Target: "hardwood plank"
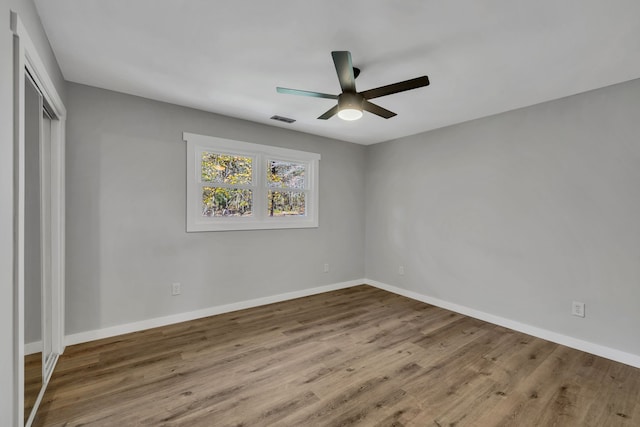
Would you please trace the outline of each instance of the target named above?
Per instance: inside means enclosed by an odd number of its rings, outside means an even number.
[[[34,406],[42,387],[42,352],[35,353],[25,356],[24,363],[24,419],[26,420],[29,416]]]
[[[39,426],[353,426],[640,426],[640,370],[367,286],[356,287],[196,320],[69,347],[59,361],[34,425]]]

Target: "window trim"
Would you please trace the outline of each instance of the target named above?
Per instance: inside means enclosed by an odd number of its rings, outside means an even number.
[[[187,143],[186,170],[187,183],[186,212],[186,232],[219,231],[272,229],[305,228],[318,228],[318,203],[319,195],[318,178],[320,154],[203,135],[183,132],[183,140]],[[255,181],[251,187],[253,194],[252,217],[204,217],[201,213],[202,184],[200,174],[202,151],[253,157],[253,176]],[[267,160],[278,160],[296,162],[307,164],[308,170],[305,176],[306,209],[304,217],[289,216],[271,217],[267,215],[267,195],[269,190],[266,167]]]

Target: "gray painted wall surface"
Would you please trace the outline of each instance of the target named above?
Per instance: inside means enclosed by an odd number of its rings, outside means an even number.
[[[67,254],[66,325],[68,334],[96,329],[360,278],[364,277],[364,169],[365,147],[253,123],[81,85],[68,83],[67,156]],[[181,140],[183,131],[320,153],[320,228],[314,229],[269,230],[185,233],[186,164],[186,143]],[[182,282],[182,296],[170,296],[171,282]],[[323,273],[324,262],[330,263],[330,273]]]
[[[634,354],[640,354],[640,309],[640,141],[640,79],[630,82],[370,147],[367,156],[367,185],[366,272],[368,278],[500,316]],[[571,317],[570,310],[572,300],[586,302],[586,318]],[[405,265],[405,276],[398,275],[398,265]]]
[[[0,300],[0,363],[0,419],[7,425],[14,425],[16,400],[13,392],[15,373],[14,355],[15,349],[13,338],[15,324],[13,306],[14,295],[13,286],[13,106],[13,37],[10,28],[10,10],[17,12],[30,35],[64,102],[64,85],[59,68],[51,50],[32,1],[28,0],[1,0],[0,5],[0,159],[0,286],[4,295]]]

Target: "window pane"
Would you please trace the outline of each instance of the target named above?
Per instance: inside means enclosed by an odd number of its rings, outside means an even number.
[[[202,192],[202,215],[209,217],[243,217],[252,215],[252,191],[247,189],[240,189],[217,187],[203,187]]]
[[[206,182],[233,184],[251,184],[252,180],[252,158],[248,157],[228,155],[207,152],[203,152],[201,160],[201,181]]]
[[[269,160],[267,163],[268,184],[270,188],[288,188],[301,189],[305,188],[305,180],[306,164],[302,163],[290,162],[273,160]]]
[[[305,193],[292,191],[279,191],[269,190],[268,197],[268,215],[273,217],[292,216],[305,216],[306,214]]]

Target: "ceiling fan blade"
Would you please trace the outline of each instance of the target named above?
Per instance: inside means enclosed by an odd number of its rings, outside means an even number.
[[[396,116],[397,114],[370,102],[365,99],[363,102],[362,108],[367,111],[377,115],[386,119]]]
[[[365,99],[372,99],[417,88],[421,87],[428,86],[430,82],[427,76],[423,76],[416,78],[380,87],[364,91],[360,93]]]
[[[316,92],[285,88],[277,87],[276,89],[278,93],[279,93],[304,96],[333,99],[338,99],[337,95],[328,94]]]
[[[355,79],[350,51],[333,51],[332,56],[342,91],[345,92],[356,92]]]
[[[338,105],[336,105],[326,112],[320,116],[317,118],[321,120],[326,120],[337,114],[338,110]]]

